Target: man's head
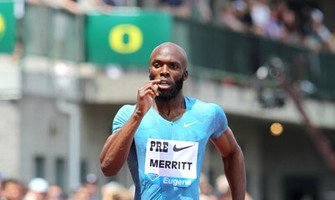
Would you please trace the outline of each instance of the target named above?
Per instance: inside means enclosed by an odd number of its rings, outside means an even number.
[[[51,199],[49,200],[56,199],[61,199],[61,198],[63,194],[62,188],[60,186],[56,185],[50,185],[50,187],[48,189],[47,195],[47,199]]]
[[[22,199],[24,195],[23,193],[23,189],[22,184],[18,181],[13,179],[9,179],[4,182],[3,191],[3,195],[6,199],[11,200],[18,200]]]
[[[29,189],[29,193],[33,196],[38,200],[42,200],[46,199],[46,197],[49,186],[48,182],[45,179],[41,178],[33,178],[29,183],[28,185]]]
[[[156,47],[152,52],[150,58],[150,65],[149,74],[150,80],[160,80],[160,83],[158,85],[158,90],[159,96],[156,98],[163,100],[168,100],[172,99],[178,95],[182,89],[183,83],[188,77],[187,64],[187,56],[185,51],[179,46],[175,44],[170,42],[166,42]]]
[[[93,197],[97,191],[98,184],[98,180],[96,175],[92,173],[90,173],[86,175],[86,177],[84,185],[87,190],[87,193],[88,191],[90,197]]]

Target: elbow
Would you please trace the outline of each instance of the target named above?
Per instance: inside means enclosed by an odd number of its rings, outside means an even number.
[[[239,146],[235,146],[237,147],[233,149],[229,154],[225,155],[222,156],[222,159],[225,160],[230,160],[232,159],[238,161],[240,164],[241,162],[244,163],[244,155],[242,150]]]
[[[117,174],[119,170],[114,167],[113,166],[111,163],[111,161],[107,161],[109,160],[105,161],[101,161],[101,165],[100,165],[102,173],[103,171],[104,176],[109,177],[111,177],[117,175]]]
[[[115,172],[112,170],[107,169],[103,167],[101,167],[101,169],[105,177],[112,177],[116,175],[118,173],[116,172]]]

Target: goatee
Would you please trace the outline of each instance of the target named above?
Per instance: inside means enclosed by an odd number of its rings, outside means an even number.
[[[174,87],[170,90],[162,90],[158,89],[159,96],[155,97],[159,100],[166,101],[168,101],[176,97],[181,90],[182,89],[184,80],[183,79],[184,76],[183,76],[178,80],[176,81]],[[150,77],[150,80],[153,80],[153,77]]]

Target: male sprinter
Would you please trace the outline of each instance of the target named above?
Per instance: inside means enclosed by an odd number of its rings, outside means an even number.
[[[150,81],[146,82],[138,91],[136,105],[125,105],[118,112],[113,121],[113,132],[108,138],[102,150],[100,157],[102,170],[105,176],[112,176],[116,175],[127,159],[131,174],[136,187],[135,200],[163,199],[172,200],[180,199],[185,200],[192,200],[199,199],[199,181],[206,144],[210,139],[221,155],[224,165],[224,169],[231,188],[233,200],[244,200],[246,183],[243,153],[238,145],[228,124],[224,111],[217,105],[200,101],[183,95],[182,88],[183,82],[188,78],[187,63],[187,57],[185,51],[176,44],[167,42],[160,45],[154,49],[150,57],[150,68],[149,73]]]

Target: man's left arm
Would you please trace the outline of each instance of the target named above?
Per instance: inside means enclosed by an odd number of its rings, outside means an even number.
[[[244,200],[246,192],[246,177],[245,170],[244,157],[242,151],[235,138],[230,128],[228,127],[225,132],[215,139],[211,139],[212,143],[214,144],[221,155],[224,165],[224,170],[231,189],[232,195],[232,200]]]

